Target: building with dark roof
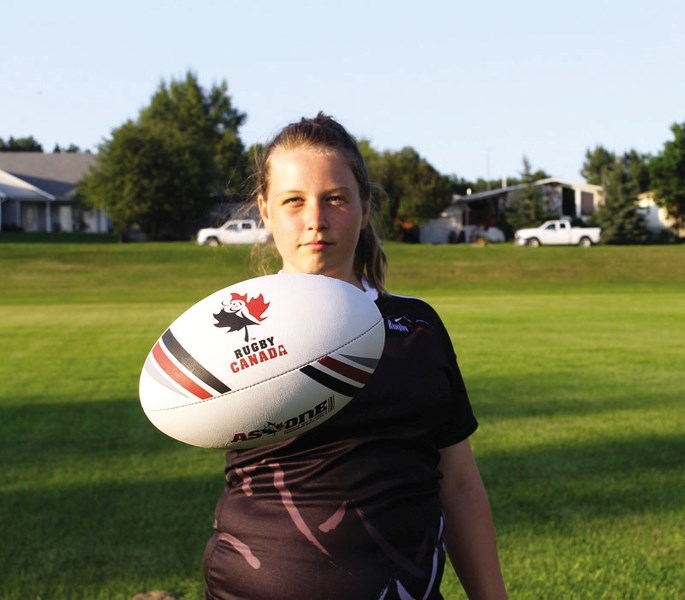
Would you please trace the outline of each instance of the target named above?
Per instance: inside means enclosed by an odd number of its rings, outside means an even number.
[[[74,200],[78,183],[96,163],[97,155],[80,153],[0,152],[0,230],[16,230],[34,232],[76,232],[107,233],[110,229],[110,220],[102,209],[91,209],[80,205]]]
[[[507,204],[516,201],[516,194],[525,188],[523,183],[470,194],[463,196],[455,195],[450,204],[439,217],[428,221],[420,226],[420,241],[426,243],[472,242],[479,237],[491,241],[504,241],[504,232],[498,228],[503,223]],[[564,180],[557,178],[546,178],[534,182],[532,186],[538,188],[547,211],[561,218],[589,220],[603,202],[603,190],[601,186]]]

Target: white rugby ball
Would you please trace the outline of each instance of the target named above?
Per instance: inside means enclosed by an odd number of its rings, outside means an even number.
[[[208,448],[250,448],[277,442],[302,433],[318,425],[342,409],[368,381],[375,369],[383,350],[385,335],[383,320],[374,302],[358,288],[334,278],[307,274],[277,274],[246,280],[213,293],[190,308],[174,321],[153,346],[142,369],[139,390],[142,407],[149,420],[165,434],[187,444]]]

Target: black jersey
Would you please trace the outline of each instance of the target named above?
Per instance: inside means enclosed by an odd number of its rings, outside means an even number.
[[[449,337],[437,313],[422,300],[385,294],[375,300],[385,320],[386,342],[381,360],[369,383],[344,409],[318,427],[298,437],[265,447],[227,452],[226,487],[216,507],[215,532],[205,551],[206,598],[210,599],[279,600],[319,599],[323,600],[440,599],[439,587],[445,560],[442,539],[444,520],[439,501],[439,449],[466,439],[477,427]]]

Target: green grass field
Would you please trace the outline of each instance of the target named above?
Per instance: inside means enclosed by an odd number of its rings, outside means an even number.
[[[546,248],[389,245],[389,287],[398,293],[420,295],[436,306],[450,330],[481,426],[472,441],[493,505],[504,572],[512,599],[685,599],[685,246]],[[122,245],[118,244],[0,243],[0,524],[0,599],[124,599],[151,589],[167,589],[192,600],[202,598],[201,554],[211,531],[214,504],[222,488],[223,452],[190,448],[161,435],[148,423],[137,402],[137,380],[145,355],[161,332],[181,311],[210,292],[250,276],[247,251],[242,248],[199,248],[190,243]],[[442,584],[446,598],[464,598],[452,573]]]

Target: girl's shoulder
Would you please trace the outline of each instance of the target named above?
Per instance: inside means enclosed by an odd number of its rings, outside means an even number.
[[[415,314],[433,318],[439,318],[437,311],[426,301],[420,298],[413,296],[407,296],[389,293],[386,292],[378,296],[376,303],[382,314],[389,310],[397,310],[401,309]]]
[[[443,333],[447,335],[443,321],[435,309],[427,302],[421,298],[387,293],[382,293],[376,301],[378,308],[386,323],[386,330],[392,330],[404,327],[413,330],[417,328],[430,330]]]

